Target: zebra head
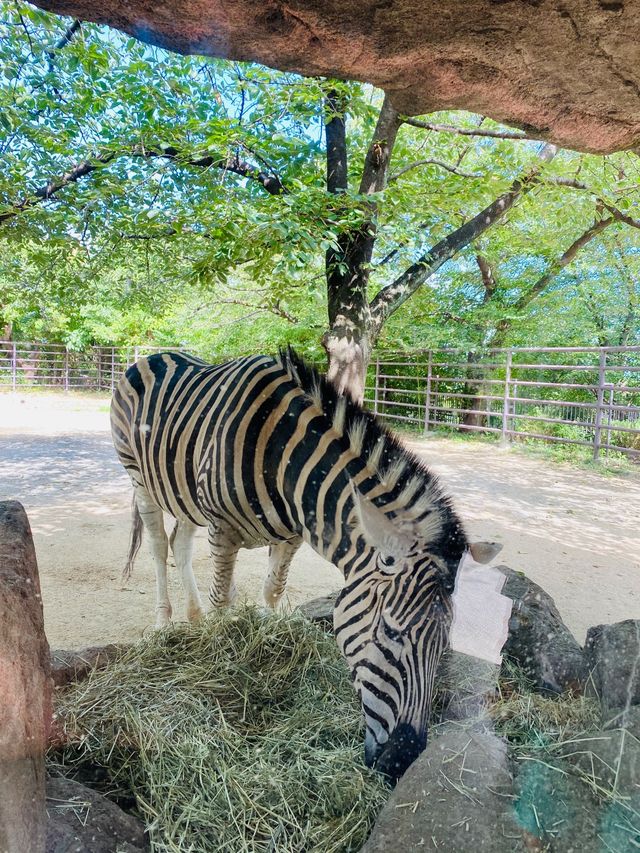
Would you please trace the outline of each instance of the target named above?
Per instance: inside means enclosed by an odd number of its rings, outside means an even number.
[[[440,508],[441,517],[418,521],[406,518],[396,512],[393,519],[353,488],[356,522],[354,531],[365,543],[361,560],[354,568],[336,602],[334,613],[334,627],[338,644],[350,668],[355,688],[362,704],[365,726],[365,762],[396,781],[426,746],[428,721],[436,672],[441,655],[447,645],[452,617],[452,596],[457,570],[465,551],[470,550],[474,558],[486,563],[500,548],[490,543],[468,543],[460,522],[448,503]],[[442,533],[434,543],[434,521]]]

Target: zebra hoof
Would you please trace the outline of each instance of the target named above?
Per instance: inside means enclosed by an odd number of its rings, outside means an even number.
[[[166,627],[171,624],[172,609],[170,605],[160,605],[156,607],[156,616],[155,629],[159,630]]]
[[[201,606],[197,608],[189,609],[187,613],[187,620],[191,623],[200,621],[207,614]]]

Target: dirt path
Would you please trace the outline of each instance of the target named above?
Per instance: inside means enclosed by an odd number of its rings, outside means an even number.
[[[123,586],[120,575],[128,545],[130,485],[113,451],[108,430],[108,399],[91,397],[0,394],[0,498],[16,498],[24,503],[32,525],[40,569],[48,637],[53,647],[72,647],[135,638],[152,625],[154,613],[154,578],[144,545],[131,581]],[[589,625],[640,616],[640,476],[606,476],[478,443],[434,439],[410,443],[440,475],[474,537],[504,542],[500,561],[527,573],[554,597],[566,621],[581,642]],[[287,596],[292,605],[340,586],[341,573],[305,546],[297,555],[291,570]],[[266,568],[266,549],[240,552],[237,579],[241,594],[258,601]],[[205,530],[197,536],[194,566],[202,592],[208,588],[209,565]],[[183,615],[182,592],[174,571],[170,587],[176,618]]]

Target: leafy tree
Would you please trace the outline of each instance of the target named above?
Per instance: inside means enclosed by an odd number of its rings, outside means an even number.
[[[294,324],[303,323],[307,334],[319,335],[321,308],[329,314],[322,342],[329,358],[329,376],[359,397],[372,348],[383,335],[396,342],[488,344],[511,342],[516,326],[561,286],[595,329],[594,305],[603,307],[596,281],[623,315],[630,305],[637,275],[638,159],[628,152],[603,158],[560,151],[477,116],[444,113],[425,121],[401,117],[381,94],[359,84],[305,79],[257,67],[175,56],[102,28],[61,20],[20,3],[1,4],[0,51],[5,80],[0,92],[1,145],[0,226],[6,238],[0,250],[0,308],[5,324],[45,303],[50,314],[41,325],[72,339],[138,336],[152,329],[161,340],[170,337],[172,319],[188,331],[190,313],[201,307],[190,329],[224,306],[270,316],[280,339],[306,337]],[[575,261],[582,263],[581,280],[594,286],[577,286]],[[607,282],[595,274],[607,263]],[[634,308],[626,339],[634,334]]]

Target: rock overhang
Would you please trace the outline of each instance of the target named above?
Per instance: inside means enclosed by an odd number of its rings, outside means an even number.
[[[441,0],[437,3],[415,0],[175,0],[36,0],[36,5],[47,10],[113,26],[145,41],[185,54],[199,54],[254,62],[307,75],[318,75],[366,81],[391,93],[395,108],[411,116],[446,109],[467,109],[526,130],[529,134],[577,150],[605,153],[640,146],[640,0],[464,0]]]

